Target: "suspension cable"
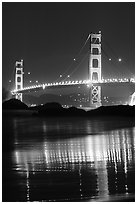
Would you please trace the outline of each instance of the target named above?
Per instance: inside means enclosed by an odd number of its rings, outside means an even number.
[[[106,39],[105,41],[103,37],[103,42],[105,42],[105,44],[109,49],[113,55],[115,59],[118,59],[118,57],[115,52],[109,44],[110,43],[106,42]],[[118,70],[122,75],[123,73],[122,72],[116,64],[114,64],[113,60],[112,63]],[[130,75],[132,74],[133,76],[133,73],[126,67],[128,66],[125,66],[127,71],[128,71]],[[107,57],[108,58],[109,58],[108,55],[107,55],[105,50],[103,49],[102,49],[104,53]]]
[[[78,57],[82,51],[89,39],[91,35],[92,34],[89,34],[84,44],[80,50],[76,57]]]
[[[71,73],[70,75],[71,77],[73,73],[74,74],[82,63],[89,54],[91,52],[88,51],[81,61]],[[85,43],[81,50],[83,49],[89,39],[91,35],[90,33],[86,41],[85,42]],[[94,41],[95,44],[97,40],[97,37]],[[65,81],[67,78],[66,76]],[[79,51],[79,53],[80,53],[80,52]]]
[[[70,74],[71,77],[76,71],[77,71],[79,67],[85,59],[89,54],[89,51],[88,51],[81,61],[76,67]],[[68,78],[66,77],[64,80],[66,80]]]
[[[74,59],[77,58],[79,57],[77,56],[79,56],[86,45],[91,35],[92,34],[89,34],[84,44]],[[74,62],[73,60],[68,67],[64,72],[62,75],[64,75],[69,71],[71,67]],[[55,81],[57,81],[61,78],[59,76]]]
[[[118,59],[118,57],[114,50],[115,49],[111,49],[113,48],[109,45],[108,41],[105,40],[105,42],[106,46],[110,49],[115,58]],[[127,65],[124,65],[126,69],[129,73],[131,75],[132,74],[133,76],[133,71],[132,73],[130,69],[129,71],[129,67],[128,69]],[[118,66],[116,64],[115,66],[118,68]]]

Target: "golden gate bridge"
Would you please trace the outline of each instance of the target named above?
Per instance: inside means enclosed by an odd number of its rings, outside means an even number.
[[[56,87],[60,88],[72,86],[83,85],[87,85],[90,89],[90,104],[95,106],[96,107],[102,106],[101,105],[101,87],[106,84],[111,84],[126,83],[133,84],[134,86],[135,80],[134,78],[125,78],[127,77],[121,78],[117,78],[103,79],[102,74],[102,63],[101,56],[102,52],[101,45],[101,31],[98,32],[100,33],[91,33],[86,40],[85,44],[82,48],[83,50],[83,48],[89,39],[90,39],[90,49],[89,60],[89,64],[88,71],[89,69],[88,79],[82,80],[76,80],[70,81],[72,80],[66,80],[57,82],[49,83],[38,84],[31,86],[24,87],[23,84],[23,77],[24,73],[23,66],[23,60],[19,61],[16,61],[15,66],[15,89],[11,91],[12,95],[15,95],[16,99],[18,99],[22,101],[22,95],[28,92],[29,91],[42,90],[40,89],[44,90],[48,88],[52,88]],[[133,98],[131,98],[132,103],[133,102]]]

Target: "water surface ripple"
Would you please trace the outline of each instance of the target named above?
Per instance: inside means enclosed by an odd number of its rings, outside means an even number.
[[[93,120],[76,118],[75,119],[59,118],[52,119],[36,118],[17,118],[13,118],[3,119],[3,201],[87,201],[118,201],[126,199],[134,200],[134,196],[135,186],[134,182],[135,172],[135,138],[134,122],[127,119],[121,118],[117,120],[112,118],[105,118],[101,120],[97,119]]]

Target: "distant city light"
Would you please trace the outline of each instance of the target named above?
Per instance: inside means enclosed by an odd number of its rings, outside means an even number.
[[[32,82],[30,79],[30,84]]]
[[[109,58],[109,61],[111,61],[111,58]]]
[[[75,57],[73,60],[76,61]]]
[[[9,80],[9,83],[11,83],[11,80]]]
[[[30,72],[27,73],[30,74]]]
[[[62,75],[59,76],[62,77]]]
[[[71,75],[66,76],[69,78],[70,76]]]
[[[37,83],[38,83],[37,79],[36,82]]]
[[[123,60],[120,58],[117,60],[120,62]]]
[[[37,105],[36,104],[32,104],[29,106],[33,107]]]

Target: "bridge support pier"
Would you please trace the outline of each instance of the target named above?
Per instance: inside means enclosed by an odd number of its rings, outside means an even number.
[[[91,85],[90,90],[90,106],[94,108],[100,107],[102,105],[101,102],[101,86],[99,86]]]
[[[19,90],[23,89],[23,73],[24,75],[23,68],[23,60],[19,61],[16,61],[15,66],[15,90]],[[15,98],[21,101],[22,101],[22,95],[24,94],[20,93],[16,93],[15,96]]]
[[[90,38],[91,36],[90,49],[89,67],[89,79],[91,83],[90,92],[90,106],[95,108],[101,106],[101,86],[95,85],[93,84],[101,82],[101,34],[100,30],[98,34],[95,34],[91,33]]]

